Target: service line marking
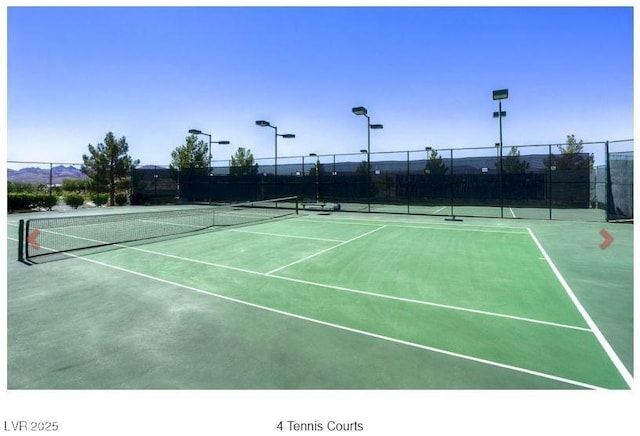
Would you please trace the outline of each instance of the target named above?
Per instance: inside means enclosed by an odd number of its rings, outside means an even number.
[[[463,307],[401,297],[327,284],[256,271],[216,263],[162,252],[119,244],[111,244],[111,246],[142,252],[187,262],[195,263],[217,268],[230,270],[248,274],[261,276],[296,283],[373,297],[405,302],[405,303],[418,304],[449,310],[465,312],[480,315],[502,318],[575,330],[590,332],[589,328],[524,317]],[[316,255],[345,244],[343,243],[324,250],[313,255],[305,258],[305,260]],[[82,239],[100,243],[101,241],[76,236],[72,236],[72,238]],[[41,248],[53,252],[59,251],[46,247]],[[368,235],[364,234],[352,239],[352,240]],[[83,257],[73,255],[72,257],[82,258]],[[380,229],[376,229],[369,234]]]

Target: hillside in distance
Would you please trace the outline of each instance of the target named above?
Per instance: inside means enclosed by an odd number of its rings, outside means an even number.
[[[50,170],[47,168],[30,167],[17,170],[12,169],[8,169],[7,176],[7,181],[35,184],[49,184],[50,180]],[[72,166],[57,165],[51,169],[51,182],[55,185],[61,184],[63,180],[70,179],[87,179],[87,176],[78,169]]]

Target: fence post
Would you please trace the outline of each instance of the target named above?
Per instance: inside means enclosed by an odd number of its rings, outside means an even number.
[[[407,198],[407,214],[410,214],[410,194],[411,196],[410,187],[410,152],[408,151],[406,152],[407,156],[407,170],[405,182],[405,190]],[[398,189],[396,186],[396,190]]]
[[[553,165],[552,159],[551,144],[549,144],[548,147],[548,196],[549,216],[549,220],[552,220],[552,163]]]
[[[19,226],[18,245],[18,261],[23,262],[24,262],[24,252],[23,248],[24,244],[24,220],[20,218],[19,222]]]

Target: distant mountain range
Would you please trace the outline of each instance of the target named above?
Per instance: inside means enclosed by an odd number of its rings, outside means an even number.
[[[498,160],[496,156],[470,157],[453,158],[453,163],[448,156],[442,156],[442,162],[448,168],[452,165],[455,174],[471,174],[483,172],[484,167],[489,174],[497,172],[499,167],[495,164]],[[406,174],[407,170],[411,174],[423,174],[427,163],[426,159],[411,160],[407,169],[407,160],[383,161],[371,160],[371,170],[392,174]],[[338,174],[356,173],[363,162],[338,162],[334,164],[326,159],[321,162],[324,172],[331,172],[335,170]],[[284,175],[295,175],[303,172],[307,175],[315,163],[314,159],[309,159],[305,164],[303,169],[302,163],[286,163],[278,165],[278,173]],[[547,155],[526,155],[519,158],[529,164],[528,172],[545,172]],[[258,172],[272,174],[275,169],[273,165],[259,165]],[[214,167],[214,173],[218,175],[225,175],[229,173],[228,167]],[[362,160],[366,161],[366,154]]]
[[[7,174],[7,181],[35,184],[49,184],[50,180],[50,170],[47,168],[30,167],[18,170],[8,169]],[[54,166],[51,170],[51,182],[55,185],[61,184],[63,180],[70,179],[85,179],[88,177],[78,169],[72,166],[66,166],[60,165],[58,166]]]

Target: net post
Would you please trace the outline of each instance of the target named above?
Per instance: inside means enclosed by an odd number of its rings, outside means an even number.
[[[19,221],[18,232],[18,261],[23,262],[24,262],[24,219],[20,219]]]
[[[30,222],[28,219],[25,223],[24,235],[28,236],[27,237],[27,240],[24,244],[23,242],[24,248],[24,254],[26,259],[29,259],[29,242],[28,244],[29,226]]]

